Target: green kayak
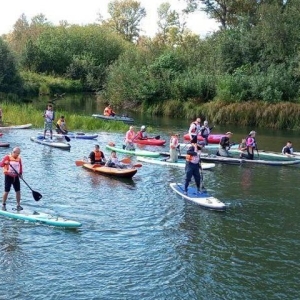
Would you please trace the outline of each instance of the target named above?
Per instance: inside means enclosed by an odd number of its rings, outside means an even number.
[[[150,151],[142,150],[137,149],[133,151],[123,149],[118,147],[107,145],[106,144],[106,149],[111,150],[113,150],[117,152],[122,153],[139,156],[152,157],[158,157],[160,156],[159,152],[154,152]]]

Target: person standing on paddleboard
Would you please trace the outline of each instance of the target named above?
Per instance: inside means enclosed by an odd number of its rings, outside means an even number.
[[[5,179],[4,180],[4,190],[2,202],[2,210],[6,210],[6,202],[12,185],[16,193],[17,208],[17,211],[23,210],[23,209],[20,204],[21,198],[20,187],[20,183],[19,176],[22,176],[23,171],[21,158],[20,157],[20,153],[21,151],[19,147],[15,147],[10,155],[7,155],[2,159],[0,163],[0,167],[3,167],[4,175]],[[16,169],[17,173],[15,171]]]
[[[125,149],[128,150],[135,150],[134,144],[133,144],[135,139],[136,139],[137,136],[136,135],[134,130],[134,126],[130,126],[128,131],[126,132],[125,139]]]
[[[199,193],[201,192],[200,189],[201,177],[200,172],[201,164],[200,157],[202,146],[202,144],[192,143],[190,147],[188,148],[186,158],[185,174],[186,174],[185,180],[184,191],[187,196],[188,192],[188,186],[193,176]]]
[[[44,119],[44,140],[46,140],[46,133],[48,129],[50,133],[50,138],[52,142],[52,135],[53,133],[52,128],[53,122],[55,118],[55,112],[53,110],[53,106],[50,104],[48,104],[47,110],[45,110],[43,115]]]
[[[190,124],[189,131],[188,133],[190,138],[190,142],[193,143],[197,143],[197,138],[199,133],[201,129],[201,120],[202,119],[198,118]]]
[[[179,135],[177,132],[176,134],[172,134],[170,141],[170,158],[166,161],[171,162],[178,162],[178,155],[179,139]]]

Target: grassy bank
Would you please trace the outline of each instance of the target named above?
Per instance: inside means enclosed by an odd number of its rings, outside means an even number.
[[[222,125],[234,125],[271,128],[276,129],[285,129],[300,130],[300,105],[293,103],[288,103],[268,104],[264,102],[252,102],[234,103],[230,104],[218,101],[201,104],[191,101],[182,103],[178,101],[166,101],[168,102],[159,103],[150,107],[140,107],[142,113],[190,119],[200,116],[203,120],[206,119],[211,123]],[[61,115],[65,116],[69,130],[92,131],[99,130],[115,132],[124,132],[128,130],[129,125],[122,122],[115,122],[96,119],[89,116],[83,116],[75,114],[70,114],[65,111],[56,111],[56,120]],[[35,128],[42,128],[44,121],[42,115],[43,111],[37,110],[30,104],[12,104],[4,102],[0,103],[3,113],[3,121],[9,124],[23,124],[32,123]],[[147,131],[152,132],[153,128],[149,127]]]
[[[229,104],[221,101],[214,101],[200,105],[197,101],[191,101],[183,102],[171,100],[155,104],[150,107],[142,107],[142,112],[149,114],[170,116],[191,119],[200,116],[203,120],[206,119],[211,123],[222,125],[235,125],[270,128],[277,129],[285,129],[300,130],[300,105],[295,103],[285,102],[274,104],[259,101],[234,103]]]
[[[67,125],[70,131],[80,130],[81,131],[94,131],[99,130],[115,132],[124,132],[128,130],[129,125],[119,122],[106,121],[94,118],[90,116],[82,116],[75,114],[70,114],[64,111],[55,111],[56,116],[56,120],[63,114],[66,118]],[[13,124],[17,125],[31,123],[36,128],[42,128],[44,124],[43,111],[37,110],[30,104],[24,104],[20,105],[14,104],[0,103],[0,106],[3,112],[3,122],[8,125]]]

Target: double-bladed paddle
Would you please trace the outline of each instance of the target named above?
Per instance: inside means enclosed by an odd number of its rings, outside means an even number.
[[[9,164],[10,166],[19,177],[19,179],[20,177],[23,181],[28,187],[32,192],[33,198],[36,200],[34,201],[39,201],[42,197],[42,195],[38,192],[33,190],[28,184],[16,170],[11,164]]]

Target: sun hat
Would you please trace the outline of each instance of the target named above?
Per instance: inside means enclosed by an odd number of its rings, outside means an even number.
[[[249,135],[255,134],[257,133],[253,130],[251,131],[250,131]]]
[[[233,135],[233,133],[229,131],[230,132],[226,132],[226,135]]]

